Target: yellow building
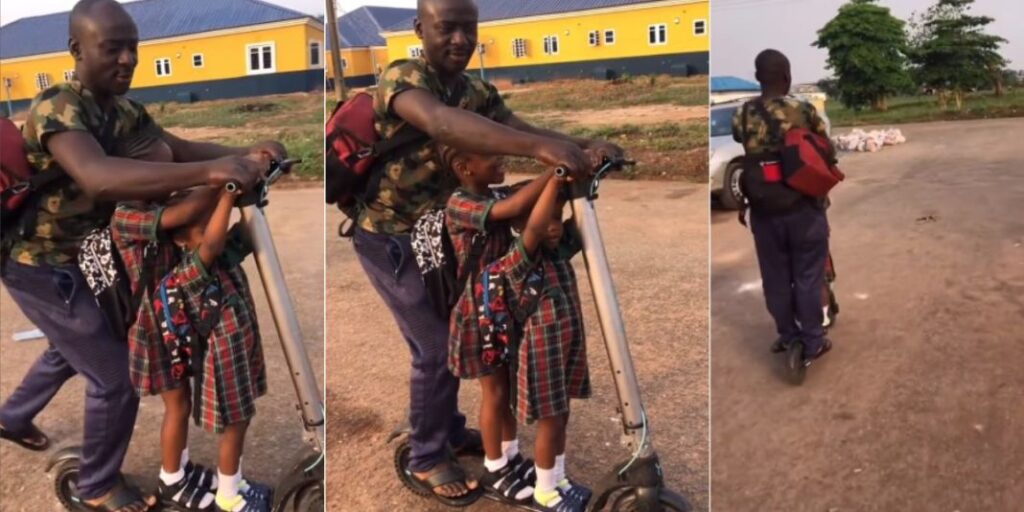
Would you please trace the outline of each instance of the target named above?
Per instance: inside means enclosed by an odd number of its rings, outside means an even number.
[[[346,84],[350,87],[362,87],[374,85],[380,73],[390,61],[385,40],[380,34],[384,28],[415,17],[416,9],[410,9],[366,6],[341,15],[337,20],[343,70]],[[333,82],[333,69],[331,59],[327,58],[327,72],[328,88]]]
[[[139,29],[138,63],[129,96],[140,101],[191,101],[315,90],[323,86],[323,22],[311,16],[259,0],[141,0],[123,4]],[[13,111],[25,108],[38,92],[55,83],[73,79],[74,63],[66,47],[69,12],[20,19],[4,26],[0,32],[0,72],[4,112],[10,106]]]
[[[680,75],[707,74],[710,31],[709,0],[555,0],[547,2],[514,2],[506,0],[478,0],[480,19],[478,35],[479,47],[469,69],[482,69],[487,80],[503,79],[525,81],[580,77],[610,78],[622,74],[667,74]],[[413,30],[413,15],[383,31],[390,60],[415,57],[422,51],[422,45]]]

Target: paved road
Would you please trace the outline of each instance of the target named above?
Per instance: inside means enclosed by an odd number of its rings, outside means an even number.
[[[306,346],[319,380],[323,383],[323,241],[320,235],[323,231],[322,188],[308,188],[296,190],[277,190],[272,193],[268,216],[289,287],[296,304]],[[254,263],[249,258],[245,268],[253,284],[268,365],[269,394],[257,402],[257,415],[247,437],[245,473],[255,480],[272,483],[282,478],[302,448],[300,419],[295,411],[296,397],[284,366],[284,359]],[[52,480],[44,473],[47,457],[55,450],[42,454],[24,450],[3,441],[0,445],[0,510],[7,512],[61,510],[52,490]],[[12,333],[32,328],[5,291],[0,297],[2,310],[0,332],[0,398],[9,396],[29,366],[43,349],[45,341],[13,342]],[[124,469],[131,476],[154,490],[159,467],[159,423],[162,417],[162,405],[158,397],[150,397],[143,400],[131,447]],[[76,377],[70,381],[38,419],[37,424],[52,437],[58,446],[78,444],[81,438],[83,381]],[[210,466],[215,465],[216,437],[193,427],[190,448],[193,458]]]
[[[782,361],[767,353],[774,331],[758,287],[743,287],[759,280],[751,237],[735,221],[735,215],[715,213],[712,228],[712,401],[713,501],[716,510],[862,511],[867,510],[1016,511],[1024,501],[1024,372],[1020,371],[1024,355],[1024,207],[1024,164],[1019,137],[1024,131],[1024,118],[901,126],[910,142],[878,153],[845,156],[840,164],[849,179],[837,189],[830,215],[833,228],[832,247],[839,275],[837,286],[842,312],[832,334],[835,350],[811,369],[804,387],[794,388],[781,381]]]
[[[704,186],[660,182],[609,182],[603,185],[598,211],[612,269],[624,311],[625,321],[668,485],[692,497],[698,510],[707,510],[708,455],[707,276],[707,190]],[[349,242],[339,239],[334,233],[341,214],[332,211],[328,216],[328,337],[329,459],[328,504],[331,511],[447,510],[403,489],[392,468],[392,449],[384,444],[388,432],[403,419],[408,401],[409,354],[391,317],[365,277]],[[614,463],[628,456],[620,446],[614,392],[586,279],[580,283],[588,332],[589,357],[596,398],[573,403],[568,460],[569,472],[583,482],[594,482]],[[462,407],[475,426],[479,392],[476,382],[466,381],[461,395]],[[500,511],[504,508],[482,502],[469,509],[475,511]],[[532,427],[523,428],[524,447],[532,447]]]

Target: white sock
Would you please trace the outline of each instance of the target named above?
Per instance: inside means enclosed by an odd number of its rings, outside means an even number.
[[[504,454],[499,458],[493,460],[485,457],[484,464],[486,469],[490,472],[496,472],[501,469],[508,465],[508,459]]]
[[[563,490],[567,490],[570,486],[570,485],[567,479],[565,467],[565,453],[556,456],[555,465],[554,469],[556,473],[556,483]]]
[[[180,461],[181,467],[183,468],[187,465],[190,460],[189,455],[189,450],[187,446],[182,450]]]
[[[501,445],[504,455],[510,460],[515,458],[519,453],[519,443],[518,439],[510,441],[502,441]]]
[[[549,469],[545,469],[535,466],[536,476],[536,485],[534,493],[535,498],[538,502],[547,507],[552,507],[561,502],[561,497],[555,493],[557,483],[556,478],[556,470],[553,468]]]
[[[169,473],[165,471],[161,464],[160,474],[159,476],[161,481],[166,485],[171,485],[177,483],[185,477],[185,472],[183,467],[178,470],[179,471]]]
[[[218,504],[222,509],[226,506],[232,506],[231,510],[236,510],[241,508],[245,503],[244,499],[237,502],[239,503],[233,503],[239,495],[239,488],[242,478],[242,473],[240,469],[236,474],[232,475],[225,474],[218,469],[218,474],[219,486],[217,490],[217,497]]]

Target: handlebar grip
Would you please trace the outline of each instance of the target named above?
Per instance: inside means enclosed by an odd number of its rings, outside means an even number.
[[[235,193],[240,189],[240,185],[235,182],[231,181],[227,183],[226,182],[225,189],[230,193]]]
[[[567,176],[568,176],[569,172],[567,168],[563,167],[560,166],[555,169],[554,174],[556,177],[563,178]]]

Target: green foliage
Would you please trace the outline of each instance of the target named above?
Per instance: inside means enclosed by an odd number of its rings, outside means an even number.
[[[968,11],[975,0],[941,0],[914,20],[911,40],[913,44],[911,57],[915,66],[914,75],[921,86],[942,92],[953,93],[959,110],[962,104],[963,91],[991,86],[1000,94],[1002,87],[1002,71],[1007,61],[998,53],[1000,44],[1006,42],[1004,38],[984,33],[984,27],[995,20],[985,16],[971,16]]]
[[[852,0],[840,8],[838,14],[818,31],[818,39],[812,44],[829,52],[828,66],[834,73],[836,80],[835,89],[841,102],[849,108],[859,108],[870,105],[877,110],[885,110],[887,97],[906,90],[911,84],[906,67],[908,47],[904,30],[904,22],[891,15],[888,8],[877,5],[874,0]]]

